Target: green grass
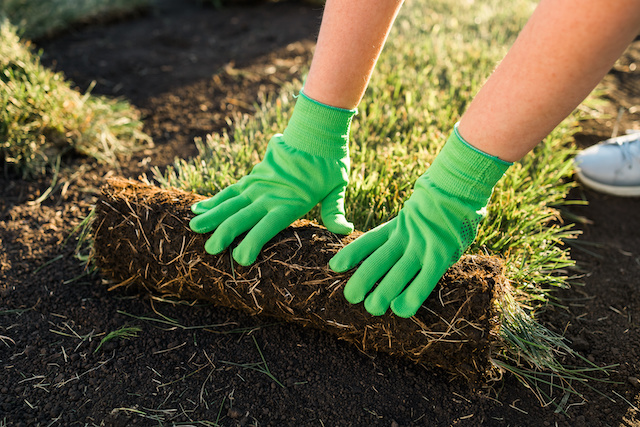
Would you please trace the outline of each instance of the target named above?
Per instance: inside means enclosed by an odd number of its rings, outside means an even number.
[[[135,326],[129,327],[123,327],[109,333],[104,337],[101,340],[99,344],[94,351],[94,353],[99,351],[103,344],[115,339],[126,340],[138,337],[138,333],[142,331],[141,327]]]
[[[396,215],[411,191],[414,182],[429,166],[467,105],[504,55],[537,4],[532,0],[459,1],[445,0],[415,0],[405,4],[379,62],[352,128],[351,145],[352,170],[346,198],[348,216],[360,230],[368,230]],[[537,311],[551,301],[551,289],[568,286],[570,278],[567,272],[573,265],[565,240],[574,239],[578,233],[562,220],[559,209],[568,203],[565,199],[573,184],[571,159],[575,153],[572,137],[582,117],[576,112],[555,130],[530,154],[511,168],[495,190],[486,219],[481,225],[477,239],[467,252],[495,254],[503,258],[513,291],[500,308],[503,312],[502,335],[505,346],[495,357],[495,367],[512,372],[525,383],[537,388],[536,375],[551,375],[559,386],[542,396],[545,403],[554,400],[553,390],[573,393],[572,383],[582,381],[595,367],[582,371],[563,366],[562,360],[576,356],[563,339],[536,321]],[[293,105],[293,96],[302,84],[295,81],[284,86],[278,95],[260,102],[256,116],[237,117],[232,134],[210,135],[204,141],[196,140],[200,155],[193,159],[178,159],[172,167],[162,173],[156,169],[155,177],[163,186],[173,186],[206,194],[213,194],[244,176],[261,158],[271,135],[284,129]],[[307,216],[319,219],[317,208]]]
[[[149,137],[143,133],[138,111],[126,102],[78,92],[66,81],[61,73],[54,73],[41,65],[38,54],[34,52],[29,43],[20,41],[16,28],[6,20],[0,20],[0,162],[17,170],[26,178],[42,174],[51,169],[57,170],[58,159],[68,153],[75,153],[90,156],[101,162],[117,164],[116,160],[120,156],[129,154],[149,141]]]
[[[19,27],[22,35],[27,38],[34,39],[49,36],[64,30],[71,26],[96,20],[103,20],[129,13],[149,6],[151,0],[3,0],[0,4],[0,16],[4,15],[10,22]]]
[[[263,354],[254,335],[252,337],[255,345],[257,349],[260,356],[261,362],[239,363],[221,360],[220,362],[229,365],[239,367],[246,369],[253,370],[263,374],[270,378],[273,382],[277,384],[282,388],[286,387],[272,374],[267,364]]]

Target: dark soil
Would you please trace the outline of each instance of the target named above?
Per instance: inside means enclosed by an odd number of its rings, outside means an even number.
[[[510,374],[497,384],[470,384],[436,368],[428,369],[399,357],[381,353],[367,354],[327,333],[201,303],[189,304],[139,296],[119,289],[109,292],[99,276],[89,274],[72,255],[74,243],[65,241],[96,201],[96,190],[112,172],[78,158],[72,166],[83,171],[70,178],[42,203],[32,203],[49,187],[47,180],[27,182],[5,175],[0,182],[0,425],[180,425],[365,426],[453,425],[530,426],[640,426],[637,409],[640,404],[640,294],[640,199],[618,199],[578,188],[573,195],[589,199],[589,206],[572,208],[572,214],[585,217],[584,234],[572,251],[584,273],[581,285],[558,293],[560,306],[548,309],[542,316],[549,327],[566,335],[580,354],[599,365],[615,365],[608,384],[592,383],[604,396],[581,386],[586,402],[572,397],[564,403],[566,414],[556,413],[553,405],[545,407]],[[166,166],[174,157],[194,155],[193,137],[223,130],[231,113],[251,113],[255,101],[299,73],[300,66],[308,61],[322,11],[299,3],[280,2],[217,10],[192,3],[166,0],[143,16],[127,21],[83,28],[40,44],[46,54],[44,62],[69,76],[83,89],[96,80],[94,92],[125,97],[144,111],[146,128],[157,145],[122,168],[122,174],[132,177],[147,171],[150,165]],[[598,119],[584,122],[580,142],[587,145],[626,127],[640,127],[636,110],[640,55],[637,42],[603,84],[611,98]],[[126,340],[113,339],[98,347],[104,335],[129,325],[142,328],[137,337]],[[565,396],[554,395],[559,403]]]

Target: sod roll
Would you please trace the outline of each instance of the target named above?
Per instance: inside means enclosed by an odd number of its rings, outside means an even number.
[[[207,236],[193,233],[187,224],[194,215],[189,207],[203,196],[176,190],[164,190],[131,180],[113,179],[104,186],[96,207],[94,226],[94,260],[112,289],[134,287],[156,294],[190,300],[200,299],[255,315],[266,316],[324,330],[354,344],[364,352],[380,351],[408,358],[416,362],[441,368],[474,381],[484,379],[492,370],[491,357],[500,344],[498,304],[506,282],[499,259],[482,256],[465,256],[448,271],[416,315],[408,319],[400,318],[390,312],[377,318],[368,314],[362,304],[352,305],[343,298],[342,289],[353,272],[338,274],[328,269],[328,261],[338,250],[362,233],[355,232],[348,236],[339,236],[310,221],[299,220],[266,244],[254,265],[243,267],[232,261],[229,250],[214,256],[203,251]]]

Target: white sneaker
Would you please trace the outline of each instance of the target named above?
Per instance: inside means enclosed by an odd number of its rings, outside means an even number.
[[[576,172],[583,184],[595,190],[612,195],[628,197],[640,196],[640,131],[632,133],[603,141],[584,150],[575,157],[574,162],[577,168]]]

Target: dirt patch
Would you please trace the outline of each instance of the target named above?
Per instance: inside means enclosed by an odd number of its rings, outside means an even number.
[[[196,1],[161,0],[145,15],[116,25],[91,27],[39,44],[43,49],[42,63],[61,71],[83,91],[95,84],[91,93],[125,97],[143,112],[146,133],[152,136],[156,147],[138,155],[132,165],[124,165],[123,175],[129,176],[152,166],[162,166],[172,163],[175,157],[189,158],[197,153],[192,139],[231,128],[231,115],[253,113],[255,104],[263,96],[272,93],[285,81],[301,77],[302,68],[309,62],[321,17],[321,10],[297,1],[281,2],[259,7],[233,6],[221,9],[199,6]]]
[[[532,394],[510,375],[497,385],[483,387],[384,353],[366,354],[326,333],[298,325],[271,322],[233,310],[200,303],[173,302],[157,297],[143,297],[121,290],[109,292],[99,276],[87,275],[82,263],[72,257],[73,243],[64,241],[96,202],[96,189],[105,182],[106,171],[87,164],[83,173],[42,203],[31,203],[50,185],[46,180],[28,183],[5,175],[0,180],[0,422],[10,426],[103,425],[107,426],[216,423],[222,426],[250,425],[269,426],[481,426],[640,426],[637,410],[640,394],[640,295],[638,289],[640,270],[640,200],[614,198],[579,189],[574,196],[589,198],[590,206],[571,208],[571,213],[587,218],[582,236],[572,251],[579,262],[582,285],[558,293],[558,307],[551,307],[542,315],[546,325],[567,336],[581,355],[601,366],[615,364],[608,384],[591,384],[605,396],[576,384],[588,402],[568,398],[564,405],[567,414],[555,413],[553,406],[543,408]],[[309,58],[321,11],[294,3],[267,4],[223,11],[199,7],[194,3],[165,1],[162,7],[132,21],[82,29],[42,44],[48,61],[84,87],[96,79],[96,91],[127,97],[145,111],[148,130],[154,134],[158,148],[122,169],[126,176],[135,177],[153,164],[167,164],[173,157],[193,154],[192,136],[220,130],[230,112],[245,108],[223,99],[242,95],[249,106],[275,81],[289,78],[287,65]],[[171,43],[171,33],[187,40],[215,39],[228,44],[205,75],[185,77],[185,46]],[[617,114],[620,106],[638,105],[631,89],[638,86],[638,74],[630,64],[640,62],[637,41],[607,80],[613,85],[609,109]],[[585,135],[610,136],[616,120],[605,116],[583,124]],[[109,341],[96,350],[107,333],[131,326],[142,328],[135,339]],[[227,65],[230,86],[213,86],[211,73]],[[150,44],[155,30],[165,33],[165,43]],[[204,100],[195,96],[200,86],[208,106],[205,112],[200,107]],[[212,48],[198,48],[207,56]],[[233,53],[232,44],[244,47]],[[562,404],[565,396],[553,395]]]

